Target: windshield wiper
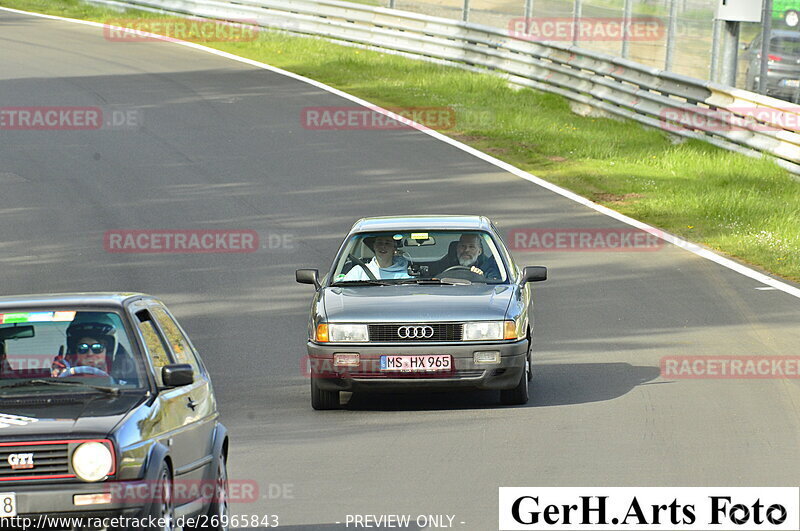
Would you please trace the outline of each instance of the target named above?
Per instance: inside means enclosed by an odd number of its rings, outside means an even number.
[[[51,385],[74,386],[80,386],[89,388],[109,394],[114,395],[119,394],[119,389],[114,387],[100,386],[78,381],[61,379],[55,380],[38,378],[20,381],[7,385],[0,385],[0,390],[11,388],[25,387],[31,385]]]
[[[435,278],[427,278],[421,279],[419,278],[405,279],[398,281],[399,284],[409,284],[432,285],[472,285],[471,281],[464,279],[449,278],[445,279]]]
[[[338,281],[333,283],[332,286],[347,286],[370,285],[381,285],[385,286],[392,285],[395,283],[381,280],[353,280],[351,281]]]

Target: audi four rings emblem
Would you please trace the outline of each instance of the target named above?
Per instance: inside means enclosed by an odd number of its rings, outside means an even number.
[[[434,333],[433,327],[429,326],[400,326],[397,331],[397,335],[402,339],[429,339],[433,337]]]

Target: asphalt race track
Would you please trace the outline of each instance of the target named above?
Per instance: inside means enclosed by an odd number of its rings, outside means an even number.
[[[353,105],[332,94],[287,77],[193,49],[165,42],[109,42],[98,28],[0,11],[0,107],[82,106],[103,108],[105,115],[135,109],[139,121],[122,127],[106,124],[98,130],[0,130],[0,276],[4,294],[115,290],[143,291],[162,297],[188,330],[212,373],[225,424],[232,434],[231,481],[257,480],[260,499],[232,506],[234,515],[278,514],[282,528],[298,531],[343,529],[347,514],[452,515],[455,529],[480,531],[497,529],[498,486],[792,486],[800,475],[800,386],[789,380],[661,379],[658,361],[665,356],[797,356],[800,342],[800,300],[691,254],[668,245],[654,251],[515,253],[519,263],[548,265],[551,280],[536,286],[536,334],[533,396],[527,407],[501,408],[494,393],[355,396],[339,411],[313,412],[307,379],[302,370],[307,314],[313,288],[293,282],[296,267],[327,268],[346,231],[359,217],[391,214],[484,213],[504,228],[626,229],[625,225],[507,173],[460,150],[411,129],[375,131],[315,131],[301,127],[302,108]],[[128,229],[244,229],[258,232],[263,247],[255,253],[168,254],[110,253],[104,248],[105,231]]]

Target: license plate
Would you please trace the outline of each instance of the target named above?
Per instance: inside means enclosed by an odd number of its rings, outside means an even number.
[[[385,355],[381,357],[381,371],[399,371],[404,372],[427,371],[449,371],[452,367],[452,357],[449,355]]]
[[[0,493],[0,517],[13,517],[17,515],[16,497],[14,493]]]
[[[789,79],[791,80],[781,80],[781,84],[784,86],[789,87],[793,87],[795,88],[800,87],[800,80],[793,80]]]

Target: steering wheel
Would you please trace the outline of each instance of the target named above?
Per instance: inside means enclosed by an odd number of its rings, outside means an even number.
[[[378,280],[372,272],[364,262],[360,259],[356,257],[352,254],[348,254],[348,258],[354,262],[363,269],[366,273],[369,279],[373,281],[377,281]]]
[[[110,375],[104,371],[95,367],[89,366],[77,366],[75,367],[71,367],[61,372],[57,377],[65,377],[79,375],[90,375],[97,376],[110,377]]]
[[[445,278],[445,273],[456,273],[451,275],[447,278],[458,278],[468,280],[472,279],[480,281],[481,280],[485,280],[485,276],[474,272],[471,268],[466,266],[457,265],[447,268],[438,275],[439,278]]]

